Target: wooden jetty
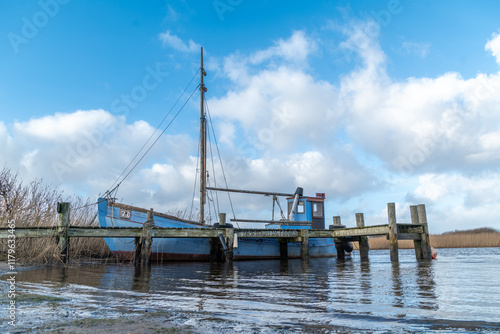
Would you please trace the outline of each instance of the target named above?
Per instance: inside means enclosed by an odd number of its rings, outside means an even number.
[[[340,216],[333,217],[334,224],[332,229],[252,229],[224,228],[225,222],[225,214],[220,214],[220,226],[216,228],[163,228],[154,226],[153,211],[148,212],[148,218],[142,227],[83,227],[70,225],[70,203],[58,203],[59,225],[56,227],[16,227],[14,232],[15,238],[29,238],[56,237],[61,253],[62,260],[66,264],[70,247],[70,239],[77,237],[103,237],[134,238],[136,247],[134,262],[138,264],[150,264],[152,248],[152,238],[210,238],[210,257],[212,261],[233,262],[233,242],[236,234],[238,238],[274,238],[280,241],[280,255],[283,260],[288,258],[286,245],[290,242],[301,242],[301,259],[305,260],[309,258],[309,238],[334,238],[337,246],[337,258],[344,259],[343,243],[347,241],[358,242],[361,260],[368,260],[369,249],[368,236],[386,236],[390,242],[390,258],[392,262],[398,262],[398,240],[414,240],[416,260],[431,260],[431,255],[425,205],[411,206],[411,223],[401,224],[396,221],[395,203],[387,203],[388,217],[388,225],[365,226],[363,213],[356,213],[356,227],[348,228],[342,228]],[[0,239],[9,238],[13,229],[9,228],[0,228]]]

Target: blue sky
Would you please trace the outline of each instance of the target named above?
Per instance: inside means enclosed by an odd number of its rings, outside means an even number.
[[[0,163],[18,172],[25,180],[41,178],[71,193],[94,197],[107,190],[170,109],[199,67],[199,47],[204,46],[208,103],[231,187],[288,192],[301,185],[307,194],[327,193],[327,216],[341,214],[347,225],[354,225],[354,212],[364,212],[368,224],[386,222],[385,203],[397,202],[400,220],[408,220],[409,204],[427,203],[431,233],[485,226],[500,228],[500,176],[498,168],[500,157],[499,101],[500,79],[499,4],[495,1],[468,2],[464,1],[258,1],[236,0],[204,1],[100,1],[43,0],[0,2]],[[121,186],[118,197],[126,202],[165,211],[190,208],[196,169],[198,102],[197,93],[147,157]],[[269,198],[235,198],[239,218],[268,217]],[[230,212],[226,205],[221,198],[221,210]]]

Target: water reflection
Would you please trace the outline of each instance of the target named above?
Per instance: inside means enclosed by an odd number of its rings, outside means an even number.
[[[433,268],[434,262],[430,261],[420,261],[417,265],[417,275],[418,296],[421,298],[418,298],[420,308],[430,310],[438,310],[437,296],[435,291],[436,283],[434,277],[435,276]]]
[[[133,291],[142,292],[146,293],[150,291],[151,271],[151,266],[135,266],[134,268],[133,283],[131,288]]]
[[[360,302],[364,304],[371,304],[372,302],[371,295],[372,297],[372,277],[370,269],[370,263],[366,261],[363,261],[360,266],[360,286],[361,290],[363,293],[361,295]]]
[[[394,295],[393,303],[391,304],[395,307],[402,308],[404,307],[404,297],[405,289],[401,281],[400,274],[400,264],[398,263],[392,263],[392,291]]]
[[[319,323],[324,332],[335,331],[339,328],[351,328],[385,332],[392,330],[394,326],[410,326],[414,331],[431,332],[434,325],[444,328],[453,322],[453,326],[479,326],[476,321],[500,323],[500,292],[500,287],[494,283],[500,272],[500,252],[490,255],[489,270],[474,276],[484,264],[484,256],[480,261],[470,260],[466,265],[474,271],[464,272],[464,266],[442,251],[440,261],[414,261],[414,254],[401,252],[400,263],[391,263],[385,253],[372,252],[369,262],[362,262],[354,256],[343,261],[332,259],[289,260],[236,262],[232,265],[217,263],[170,263],[140,267],[124,264],[88,265],[39,269],[21,272],[17,277],[20,287],[29,293],[63,297],[67,299],[58,306],[84,316],[95,314],[102,316],[149,310],[176,312],[190,318],[227,325],[236,322],[249,325],[258,331],[271,325],[293,331],[316,331]],[[46,307],[48,312],[55,313],[53,305],[38,304],[30,308],[36,310]],[[458,303],[456,298],[467,296],[467,302]],[[463,283],[467,277],[468,284],[456,284],[457,280]]]

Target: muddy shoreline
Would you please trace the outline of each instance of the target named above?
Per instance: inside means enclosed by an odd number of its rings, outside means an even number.
[[[123,315],[117,318],[85,318],[76,320],[47,323],[35,329],[27,329],[29,328],[19,329],[19,333],[36,333],[40,332],[55,333],[73,333],[77,334],[90,333],[94,333],[98,334],[105,333],[132,333],[136,334],[149,333],[201,333],[200,330],[192,325],[186,325],[174,323],[170,318],[171,315],[165,312],[153,312],[142,315]],[[16,331],[11,332],[16,334]]]

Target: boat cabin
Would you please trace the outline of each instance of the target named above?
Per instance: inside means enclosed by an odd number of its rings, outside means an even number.
[[[301,229],[305,228],[312,229],[325,229],[325,218],[324,209],[325,193],[317,193],[315,197],[299,196],[296,208],[294,215],[291,215],[295,199],[295,197],[291,197],[287,198],[288,208],[288,217],[293,216],[292,220],[286,221],[280,221],[279,224],[268,224],[265,228],[274,229]]]

